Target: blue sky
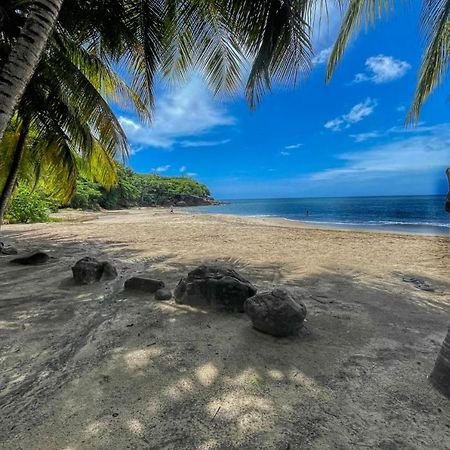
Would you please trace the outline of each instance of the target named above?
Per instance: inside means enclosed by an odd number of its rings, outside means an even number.
[[[419,31],[419,11],[413,6],[400,8],[367,33],[363,32],[351,44],[330,84],[324,82],[327,53],[337,29],[339,18],[337,11],[332,10],[330,23],[315,38],[316,56],[311,74],[296,87],[276,86],[271,94],[266,95],[256,111],[251,112],[241,94],[228,98],[214,98],[199,77],[194,77],[187,85],[176,88],[159,87],[156,100],[156,113],[151,127],[143,126],[130,112],[118,111],[133,149],[128,164],[139,172],[157,172],[163,175],[189,175],[208,185],[215,197],[225,199],[242,198],[433,194],[446,192],[445,167],[450,165],[450,105],[448,101],[448,83],[438,89],[424,107],[419,124],[414,128],[403,128],[406,110],[413,95],[424,43]]]

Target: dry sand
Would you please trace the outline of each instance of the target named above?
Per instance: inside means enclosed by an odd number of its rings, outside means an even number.
[[[0,256],[0,449],[274,449],[450,449],[450,402],[431,388],[427,379],[450,321],[449,237],[425,236],[315,229],[280,220],[194,215],[149,209],[93,214],[73,213],[71,222],[3,227],[5,241],[16,244],[20,251],[45,250],[53,257],[47,265],[21,268],[8,263],[12,257]],[[201,263],[215,261],[228,262],[262,289],[278,284],[296,285],[305,293],[308,312],[306,325],[299,337],[278,339],[253,330],[246,315],[193,309],[170,302],[155,302],[152,297],[126,294],[121,291],[124,279],[139,272],[161,277],[172,289],[180,277]],[[89,286],[72,285],[70,266],[86,254],[115,262],[121,275],[116,281]],[[402,279],[406,276],[420,277],[434,287],[434,292],[420,290]]]

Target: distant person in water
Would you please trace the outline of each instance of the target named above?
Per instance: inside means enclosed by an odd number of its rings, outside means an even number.
[[[309,210],[306,210],[306,217],[310,216],[309,215]]]
[[[170,208],[170,213],[174,213],[174,210],[172,205]]]

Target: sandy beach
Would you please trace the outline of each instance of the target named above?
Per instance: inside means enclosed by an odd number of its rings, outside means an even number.
[[[144,449],[386,449],[448,449],[450,440],[450,402],[431,387],[427,379],[450,322],[450,237],[319,229],[283,220],[190,214],[179,210],[172,214],[163,209],[138,209],[97,213],[61,212],[64,222],[27,225],[7,225],[2,228],[2,239],[25,253],[41,249],[52,257],[45,266],[21,267],[8,263],[12,256],[0,256],[0,448],[33,450]],[[122,292],[124,280],[139,273],[161,278],[171,290],[190,269],[207,262],[220,262],[232,266],[262,290],[281,284],[297,287],[305,295],[308,319],[298,338],[276,338],[255,331],[246,315],[180,306],[173,301],[157,302],[150,296]],[[85,255],[113,262],[120,273],[116,280],[87,286],[73,285],[70,267]],[[410,279],[421,279],[432,290],[421,290]]]

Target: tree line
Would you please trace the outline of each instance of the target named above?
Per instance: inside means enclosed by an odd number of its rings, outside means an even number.
[[[137,207],[149,207],[175,205],[179,202],[189,204],[189,199],[210,201],[210,191],[207,186],[189,177],[167,177],[156,174],[145,174],[137,173],[120,163],[116,163],[118,179],[116,184],[110,188],[105,188],[101,183],[80,176],[76,181],[75,193],[69,201],[63,202],[56,196],[52,194],[52,186],[46,186],[42,180],[35,186],[22,182],[18,186],[5,212],[5,221],[11,223],[20,223],[43,222],[52,220],[50,214],[61,208],[69,207],[83,210],[118,209]]]

